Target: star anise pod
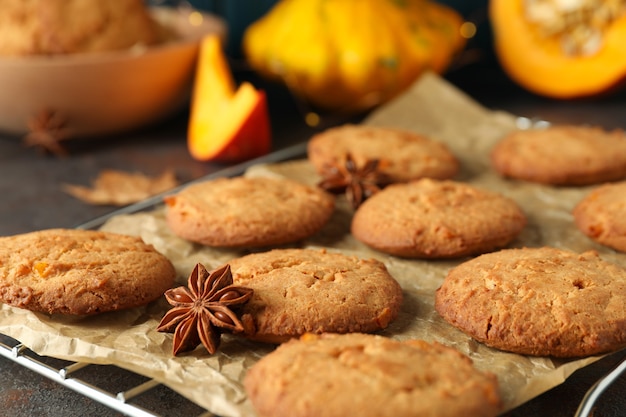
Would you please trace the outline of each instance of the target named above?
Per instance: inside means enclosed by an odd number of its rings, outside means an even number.
[[[318,186],[329,192],[336,194],[345,193],[348,200],[354,209],[358,208],[364,201],[390,183],[390,178],[379,170],[379,159],[367,160],[362,166],[358,166],[350,154],[348,153],[343,164],[328,165],[322,174],[323,178],[318,184]]]
[[[233,280],[229,263],[209,273],[202,264],[198,263],[189,277],[188,282],[188,288],[182,286],[165,291],[165,298],[174,307],[166,313],[157,327],[157,331],[174,333],[173,344],[173,355],[195,349],[201,342],[205,346],[209,353],[214,354],[219,346],[222,332],[225,330],[233,332],[243,331],[243,324],[232,309],[245,303],[253,296],[253,289],[233,285]]]
[[[66,131],[66,120],[56,112],[48,109],[44,109],[32,118],[28,123],[29,133],[24,136],[23,140],[27,147],[37,147],[43,150],[59,156],[64,156],[68,154],[65,148],[61,146],[60,142],[67,138]]]

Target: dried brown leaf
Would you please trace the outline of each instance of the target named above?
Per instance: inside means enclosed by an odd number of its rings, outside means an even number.
[[[178,185],[178,183],[173,172],[168,170],[158,177],[149,177],[141,173],[131,173],[114,170],[103,170],[95,180],[91,188],[79,185],[67,184],[62,185],[63,191],[87,203],[95,205],[111,205],[122,206],[134,203],[168,190]]]

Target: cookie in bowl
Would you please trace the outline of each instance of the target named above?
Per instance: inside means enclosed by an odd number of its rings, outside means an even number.
[[[116,233],[74,229],[49,229],[0,238],[0,302],[16,307],[49,314],[88,315],[142,306],[162,296],[174,283],[176,272],[171,262],[151,245],[144,243],[140,238]]]
[[[213,14],[168,7],[144,6],[140,0],[124,0],[108,2],[93,0],[0,0],[0,87],[3,93],[0,97],[0,131],[17,136],[24,136],[34,133],[49,139],[66,141],[99,137],[131,131],[171,116],[189,103],[199,49],[200,40],[205,36],[214,35],[225,41],[226,22]],[[191,23],[191,12],[197,19]],[[43,140],[35,145],[44,145]]]
[[[85,53],[118,50],[140,45],[149,46],[165,40],[165,34],[151,15],[143,0],[118,0],[111,2],[106,2],[95,0],[0,0],[1,11],[0,18],[0,56],[52,55]]]

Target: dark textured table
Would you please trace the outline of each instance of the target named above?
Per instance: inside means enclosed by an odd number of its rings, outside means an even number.
[[[141,172],[148,175],[158,175],[168,168],[173,169],[181,183],[224,169],[225,165],[193,161],[186,149],[187,110],[183,108],[179,113],[160,123],[137,131],[104,138],[68,141],[69,156],[60,158],[41,154],[22,145],[20,138],[0,133],[0,236],[54,227],[72,227],[113,211],[115,207],[87,205],[64,193],[60,188],[63,183],[88,185],[104,168]],[[521,116],[532,117],[558,122],[590,123],[612,128],[626,128],[626,93],[599,99],[563,102],[536,97],[511,84],[495,65],[487,62],[468,66],[450,73],[448,79],[488,108],[506,110]],[[115,416],[119,413],[4,358],[0,358],[0,415],[23,416]],[[564,383],[505,415],[511,417],[534,416],[558,417],[572,416],[586,391],[603,375],[625,358],[626,352],[619,352],[577,372]],[[295,143],[303,143],[315,130],[304,124],[302,110],[284,89],[253,80],[268,92],[274,137],[274,150],[283,149]],[[204,411],[166,389],[160,387],[139,398],[138,403],[165,416],[197,415]],[[593,412],[593,417],[611,417],[626,416],[626,376],[622,376],[605,391]],[[84,378],[97,386],[103,386],[115,392],[116,387],[135,376],[113,367],[90,367],[85,370]],[[340,118],[324,117],[319,130],[348,120]]]

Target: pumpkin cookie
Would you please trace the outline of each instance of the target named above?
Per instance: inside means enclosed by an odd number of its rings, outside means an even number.
[[[247,255],[230,262],[234,285],[250,288],[254,291],[252,298],[241,308],[240,313],[244,328],[244,335],[251,339],[273,343],[280,343],[308,332],[316,333],[331,332],[341,333],[352,332],[372,332],[384,328],[397,317],[402,301],[402,291],[399,285],[388,272],[384,264],[374,259],[367,260],[342,254],[310,249],[276,249],[268,252]]]
[[[407,183],[391,185],[371,197],[362,204],[355,213],[351,225],[352,234],[360,241],[377,250],[397,256],[417,258],[452,258],[482,253],[504,247],[518,235],[526,224],[526,217],[514,201],[500,194],[479,189],[467,184],[448,180],[444,181],[423,179]]]
[[[495,417],[502,408],[495,375],[477,370],[468,357],[453,349],[440,344],[416,340],[400,341],[380,336],[353,333],[344,335],[331,334],[307,335],[282,345],[253,365],[244,378],[244,388],[259,417],[298,417],[313,416],[340,417],[349,416],[372,417],[406,417],[410,416],[455,417],[475,416]]]
[[[312,137],[309,142],[307,151],[309,160],[321,175],[330,166],[341,164],[349,153],[359,167],[364,165],[366,161],[376,159],[380,161],[380,170],[393,182],[403,182],[424,177],[442,179],[453,178],[459,172],[459,162],[446,145],[425,136],[412,132],[395,129],[360,125],[345,125],[329,129]]]
[[[526,181],[553,185],[574,186],[587,185],[622,179],[626,176],[626,135],[620,130],[609,132],[597,127],[575,126],[562,125],[547,128],[514,131],[496,144],[491,153],[491,159],[494,169],[503,176]]]
[[[495,348],[520,354],[561,357],[580,357],[608,352],[626,347],[626,270],[602,260],[594,250],[580,254],[549,247],[536,248],[510,249],[483,255],[461,264],[450,271],[436,294],[435,310],[447,321],[478,341]]]
[[[626,252],[626,182],[619,182],[621,183],[606,184],[593,190],[574,207],[573,214],[576,226],[586,235],[597,242],[622,252]]]
[[[126,49],[138,45],[150,45],[160,42],[163,31],[153,19],[143,0],[118,0],[111,2],[95,0],[3,0],[1,4],[2,12],[0,16],[0,55],[4,56],[74,54],[108,51]]]
[[[182,238],[208,246],[221,247],[260,247],[292,243],[313,235],[325,225],[334,211],[334,197],[321,189],[286,179],[262,177],[236,177],[234,178],[222,178],[190,185],[176,195],[166,197],[168,225],[175,234]]]
[[[97,231],[69,229],[51,229],[0,238],[0,301],[16,307],[47,313],[86,315],[129,308],[144,305],[158,298],[173,285],[176,273],[174,267],[168,259],[137,237]]]

